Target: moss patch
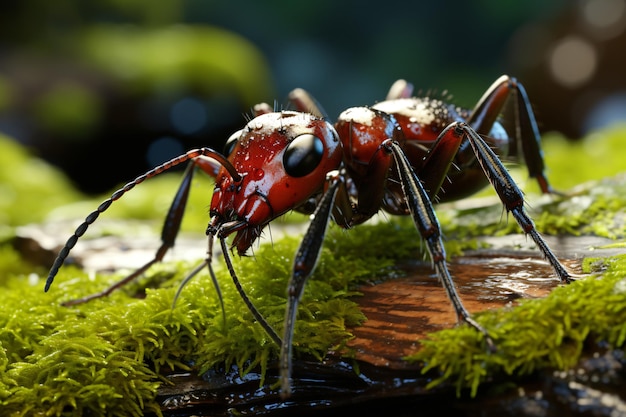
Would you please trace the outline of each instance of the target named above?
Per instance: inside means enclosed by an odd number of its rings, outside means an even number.
[[[71,266],[62,270],[49,294],[40,293],[46,271],[35,268],[14,268],[25,263],[16,254],[5,247],[2,257],[8,260],[4,265],[4,308],[0,314],[0,341],[4,355],[0,363],[3,372],[0,381],[0,404],[15,415],[45,412],[55,415],[66,413],[105,415],[140,415],[146,411],[159,412],[153,400],[160,381],[159,372],[169,369],[192,369],[203,372],[215,366],[236,367],[243,374],[258,366],[264,374],[269,362],[278,356],[278,348],[254,320],[237,294],[225,268],[218,268],[217,273],[226,308],[226,318],[222,317],[218,299],[207,273],[202,273],[188,284],[173,310],[172,301],[179,283],[193,265],[178,262],[156,266],[142,282],[116,292],[109,297],[71,308],[60,307],[60,302],[100,290],[121,276],[91,276]],[[353,298],[354,283],[389,275],[398,256],[406,256],[420,243],[402,237],[408,233],[398,226],[398,233],[389,233],[389,223],[356,229],[353,234],[338,230],[331,233],[315,275],[307,285],[300,307],[294,343],[299,354],[309,354],[321,359],[330,350],[342,349],[351,336],[346,328],[360,323],[364,318]],[[259,248],[253,257],[242,259],[236,263],[241,280],[251,299],[270,323],[280,330],[283,322],[287,281],[299,238],[289,237]],[[158,289],[147,289],[145,299],[132,298],[138,287],[156,280],[162,283]],[[382,248],[399,246],[399,251],[386,251]],[[375,235],[378,245],[370,245]],[[26,411],[22,406],[26,403],[31,404]]]

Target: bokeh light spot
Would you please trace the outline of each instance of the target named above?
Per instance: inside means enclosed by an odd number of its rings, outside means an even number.
[[[581,5],[582,16],[585,21],[592,29],[596,38],[603,38],[607,39],[619,35],[624,29],[624,17],[626,13],[626,0],[588,0]]]
[[[559,39],[549,53],[548,62],[551,74],[558,83],[569,88],[575,88],[587,82],[595,73],[597,66],[597,55],[596,51],[591,43],[577,36],[569,36]]]
[[[185,97],[174,104],[171,109],[170,114],[170,120],[174,129],[183,134],[190,135],[198,132],[206,127],[208,120],[206,107],[203,102],[195,98]]]
[[[176,156],[181,155],[184,151],[183,145],[176,139],[168,136],[164,136],[154,141],[150,144],[146,153],[146,158],[149,166],[156,166]]]

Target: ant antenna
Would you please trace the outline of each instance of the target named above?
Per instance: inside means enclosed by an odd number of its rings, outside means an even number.
[[[241,181],[242,177],[236,170],[234,166],[223,155],[212,149],[206,147],[189,151],[162,164],[148,171],[122,187],[116,191],[107,199],[100,204],[97,209],[90,213],[80,225],[76,229],[74,233],[68,240],[57,256],[47,278],[44,291],[48,291],[56,275],[80,237],[84,235],[90,225],[96,221],[100,214],[107,210],[113,202],[117,200],[137,185],[148,179],[156,176],[180,164],[201,156],[209,157],[215,160],[226,169],[235,182]],[[168,246],[164,243],[162,249],[167,251]],[[157,258],[161,251],[160,248]]]

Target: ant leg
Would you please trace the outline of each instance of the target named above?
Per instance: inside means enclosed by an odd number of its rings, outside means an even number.
[[[549,184],[544,172],[545,168],[541,146],[541,138],[535,117],[527,94],[522,84],[514,78],[504,75],[495,81],[480,99],[467,120],[468,124],[480,135],[488,136],[494,124],[508,105],[507,101],[513,95],[515,100],[512,104],[512,117],[515,129],[515,142],[511,144],[510,156],[515,156],[522,152],[530,177],[536,178],[543,193],[556,193]]]
[[[450,130],[444,129],[428,152],[421,167],[417,173],[418,178],[420,179],[423,187],[428,194],[430,198],[437,202],[436,197],[446,177],[454,159],[459,151],[463,137],[458,135],[451,134]]]
[[[179,285],[178,289],[174,296],[172,303],[172,309],[175,309],[177,301],[181,294],[184,288],[204,267],[208,265],[208,258],[202,261],[190,272],[187,275]],[[218,289],[219,299],[222,300],[221,291],[218,286],[215,287]],[[223,302],[221,302],[222,306],[223,315],[225,316]],[[214,280],[214,285],[218,281]]]
[[[190,272],[180,284],[178,289],[173,299],[172,305],[172,309],[175,307],[177,300],[186,284],[199,272],[206,266],[208,267],[209,273],[219,301],[222,313],[223,325],[226,329],[226,312],[220,287],[212,267],[213,247],[213,236],[210,236],[208,242],[207,255],[205,259]]]
[[[195,166],[192,161],[187,167],[181,184],[173,200],[165,219],[161,236],[161,245],[156,252],[154,258],[135,271],[104,290],[84,297],[67,301],[62,304],[65,306],[75,305],[87,302],[94,299],[107,296],[117,289],[123,286],[142,274],[154,264],[161,261],[168,250],[174,246],[175,240],[179,231],[189,194],[190,186],[193,176]],[[107,200],[109,205],[113,198]],[[47,283],[46,290],[50,287]],[[77,232],[74,236],[80,236]],[[84,225],[90,224],[85,221]]]
[[[570,274],[558,260],[536,229],[532,220],[526,213],[524,209],[524,199],[523,194],[497,156],[484,140],[468,125],[461,123],[457,123],[450,126],[455,129],[458,135],[465,135],[468,139],[485,174],[499,196],[507,211],[511,213],[523,231],[531,237],[555,271],[562,283],[569,283],[573,280]]]
[[[288,298],[285,317],[283,338],[281,343],[280,364],[281,398],[288,398],[291,394],[292,350],[292,343],[298,304],[302,295],[305,284],[312,273],[318,261],[337,192],[342,181],[337,175],[331,173],[326,177],[330,184],[313,214],[312,219],[295,256],[292,274],[289,281],[287,294]]]
[[[442,239],[440,226],[431,201],[428,195],[399,144],[388,139],[383,144],[389,152],[393,154],[399,174],[404,194],[416,228],[426,243],[435,270],[454,308],[459,320],[467,323],[483,334],[490,349],[494,350],[495,346],[487,331],[473,319],[462,303],[446,264],[446,254]]]
[[[559,194],[549,184],[544,172],[545,168],[541,146],[540,134],[528,96],[522,84],[518,83],[516,79],[512,78],[510,82],[516,94],[516,103],[515,110],[519,116],[515,118],[519,124],[519,131],[516,131],[518,144],[521,144],[523,155],[530,177],[536,179],[543,193],[550,193]]]
[[[413,95],[414,86],[410,83],[403,79],[399,79],[393,83],[386,97],[386,100],[391,100],[403,98],[409,98]]]
[[[329,120],[328,114],[322,107],[320,103],[307,91],[301,88],[296,88],[289,93],[289,100],[291,104],[295,107],[295,109],[301,112],[309,113],[326,120]]]
[[[234,284],[240,296],[249,310],[257,321],[263,328],[270,337],[278,346],[282,345],[281,339],[276,332],[254,305],[245,292],[237,276],[231,259],[229,254],[229,250],[226,243],[225,237],[227,234],[224,236],[217,236],[220,241],[225,262]],[[215,283],[217,283],[212,268],[211,269],[211,273]]]

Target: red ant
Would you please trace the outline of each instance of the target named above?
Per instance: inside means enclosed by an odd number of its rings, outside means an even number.
[[[448,269],[439,223],[432,203],[465,197],[491,183],[507,211],[511,213],[524,232],[532,238],[563,284],[573,280],[535,228],[532,220],[525,212],[523,195],[499,159],[523,156],[530,176],[536,178],[543,193],[553,192],[545,176],[538,129],[525,89],[514,79],[503,75],[492,84],[471,112],[432,98],[411,98],[412,86],[401,80],[392,87],[386,100],[371,107],[357,107],[343,111],[333,127],[315,100],[302,89],[294,90],[289,96],[297,111],[273,111],[268,104],[256,105],[253,119],[227,140],[223,154],[208,148],[191,150],[141,175],[114,193],[87,217],[65,244],[52,267],[45,288],[46,292],[71,250],[90,225],[115,201],[138,184],[184,162],[191,161],[164,221],[161,245],[152,260],[119,282],[100,293],[66,303],[74,304],[105,296],[144,272],[163,257],[174,244],[182,220],[195,166],[216,179],[210,207],[210,220],[206,232],[209,238],[207,257],[185,280],[179,289],[200,269],[207,265],[219,296],[219,289],[211,264],[214,238],[219,240],[230,275],[247,306],[272,339],[280,346],[281,392],[284,398],[291,394],[292,338],[298,303],[307,280],[315,268],[330,218],[346,229],[364,222],[382,209],[391,214],[410,215],[430,254],[433,266],[452,303],[458,318],[484,334],[488,345],[494,346],[488,334],[470,315],[461,302]],[[288,298],[282,339],[271,327],[246,296],[235,273],[226,239],[234,234],[230,247],[243,256],[268,223],[290,210],[311,214],[311,221],[296,255],[287,291]],[[498,120],[510,97],[515,111],[515,135],[511,139]]]

